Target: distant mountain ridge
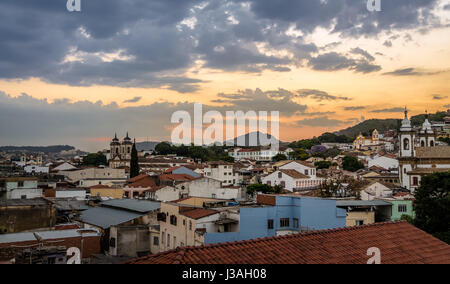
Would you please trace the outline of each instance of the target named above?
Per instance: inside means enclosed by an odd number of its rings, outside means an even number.
[[[260,132],[251,132],[253,133],[248,133],[244,135],[240,136],[237,137],[232,140],[228,140],[224,142],[228,145],[229,142],[236,146],[244,147],[257,146],[267,146],[271,144],[275,144],[277,143],[281,144],[283,143],[273,136],[269,134],[268,136],[267,134]],[[256,140],[256,145],[250,145],[250,138],[252,134],[257,136],[256,137],[257,141]],[[267,137],[269,141],[269,143],[263,143],[260,139],[260,135]],[[238,145],[239,139],[243,139],[245,141],[244,145]]]
[[[66,151],[75,150],[76,148],[72,146],[66,145],[53,145],[51,146],[0,146],[0,151],[7,152],[25,152],[23,151],[32,152],[53,153],[58,153],[62,151]]]
[[[156,146],[157,145],[161,143],[162,142],[148,141],[146,142],[138,142],[136,143],[136,147],[137,151],[154,151]]]

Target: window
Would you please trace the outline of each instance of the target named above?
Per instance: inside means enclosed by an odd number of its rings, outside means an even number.
[[[425,142],[423,141],[421,141],[421,147],[425,147]]]
[[[280,221],[280,227],[289,227],[290,225],[290,219],[288,218],[281,218]]]
[[[23,181],[19,181],[18,183],[18,187],[24,187],[24,182]]]
[[[282,178],[282,172],[279,172],[278,174],[278,178]]]
[[[294,228],[299,228],[299,219],[295,218],[294,217],[293,222]]]
[[[212,194],[212,198],[215,199],[216,199],[216,194]]]
[[[413,177],[413,186],[418,186],[419,182],[418,177]]]
[[[309,175],[309,171],[307,170],[305,170],[305,175]]]
[[[192,221],[189,221],[189,230],[192,230]]]
[[[355,223],[356,226],[360,226],[364,225],[364,220],[356,220]]]
[[[167,247],[170,247],[170,234],[167,234]]]
[[[112,248],[115,248],[116,246],[116,239],[114,238],[110,238],[109,246]]]
[[[165,237],[165,233],[163,232],[162,231],[161,243],[164,244]]]
[[[155,236],[153,239],[153,245],[155,246],[159,246],[159,237]]]
[[[170,224],[176,226],[177,224],[177,217],[175,215],[171,215],[170,218]]]
[[[430,141],[430,147],[434,147],[434,141]]]
[[[409,139],[405,138],[403,142],[404,146],[404,150],[409,150]]]
[[[269,219],[268,222],[268,228],[269,230],[274,229],[274,220],[273,219]]]
[[[399,204],[398,207],[398,212],[405,213],[403,212],[407,212],[407,205],[403,204]]]

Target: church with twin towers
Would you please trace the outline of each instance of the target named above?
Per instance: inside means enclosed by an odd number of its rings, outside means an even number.
[[[132,148],[134,143],[127,132],[126,137],[120,141],[117,137],[116,133],[110,144],[110,155],[109,166],[116,169],[119,168],[129,168],[130,166]]]

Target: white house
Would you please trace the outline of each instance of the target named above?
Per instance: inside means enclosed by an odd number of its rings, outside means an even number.
[[[166,186],[162,187],[158,187],[149,189],[145,191],[145,198],[148,199],[159,201],[166,202],[174,201],[180,199],[181,195],[181,193],[179,189],[171,186]]]
[[[303,161],[293,161],[279,167],[279,169],[288,170],[297,170],[298,172],[303,174],[307,176],[312,179],[316,179],[316,169],[314,165]]]
[[[271,174],[268,175],[262,178],[263,183],[271,186],[280,185],[285,189],[293,192],[298,191],[316,188],[323,182],[323,179],[312,178],[294,169],[280,169]]]
[[[379,182],[373,182],[363,188],[364,189],[360,192],[361,198],[361,200],[368,201],[375,200],[373,199],[379,198],[383,198],[392,197],[393,193],[393,189],[396,187],[392,184],[385,183]]]
[[[227,186],[238,185],[241,181],[239,174],[234,172],[233,164],[225,162],[211,162],[203,169],[205,177],[211,178],[216,180],[221,181],[223,186]]]

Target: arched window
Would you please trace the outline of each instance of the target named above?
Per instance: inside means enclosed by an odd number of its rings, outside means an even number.
[[[409,150],[410,146],[409,145],[409,139],[405,138],[403,143],[404,145],[404,150]]]
[[[421,141],[421,147],[425,147],[425,142],[423,141]]]
[[[433,147],[434,147],[434,141],[430,141],[430,146]]]

